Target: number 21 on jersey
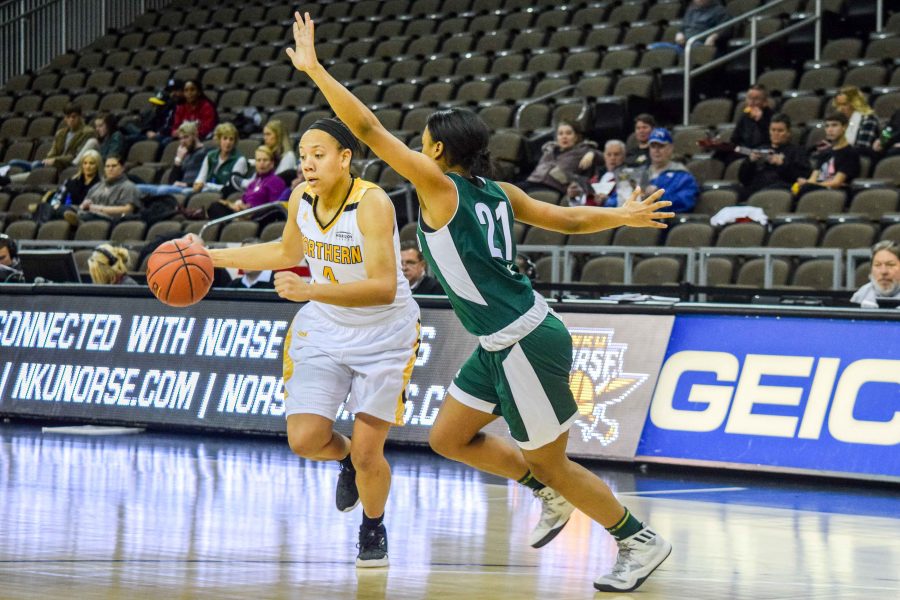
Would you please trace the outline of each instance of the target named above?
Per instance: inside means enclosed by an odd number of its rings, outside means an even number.
[[[488,205],[481,203],[475,204],[475,212],[480,223],[487,226],[487,241],[492,257],[503,259],[507,261],[512,261],[512,239],[508,207],[505,202],[500,202],[493,212]],[[501,249],[498,245],[495,233],[499,229]]]

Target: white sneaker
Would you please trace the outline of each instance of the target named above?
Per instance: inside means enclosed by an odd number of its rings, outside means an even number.
[[[534,491],[534,496],[542,501],[542,509],[540,519],[530,536],[529,543],[534,548],[539,548],[550,542],[565,526],[574,510],[574,506],[556,491],[549,487],[544,487],[543,489]]]
[[[649,576],[669,555],[672,549],[672,545],[648,527],[645,528],[633,535],[618,542],[619,552],[612,572],[599,578],[594,582],[594,586],[597,590],[607,592],[629,592],[638,588]]]

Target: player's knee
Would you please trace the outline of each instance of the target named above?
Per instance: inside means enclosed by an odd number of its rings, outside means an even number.
[[[429,434],[429,444],[433,451],[442,456],[451,459],[457,454],[460,443],[458,439],[448,432],[443,431],[442,429],[432,428]]]
[[[532,475],[540,482],[550,487],[555,487],[555,482],[558,477],[559,471],[558,467],[540,461],[526,460],[527,463]]]
[[[386,463],[382,453],[375,450],[371,450],[363,448],[358,448],[354,444],[351,448],[351,460],[354,467],[357,471],[368,472],[375,470]]]
[[[301,457],[311,459],[317,458],[318,454],[322,449],[327,441],[323,441],[312,435],[291,434],[289,431],[288,438],[289,446],[293,453]]]

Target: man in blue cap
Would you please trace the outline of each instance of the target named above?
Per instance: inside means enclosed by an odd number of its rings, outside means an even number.
[[[696,202],[698,191],[698,185],[693,176],[682,163],[671,160],[673,152],[673,139],[670,132],[664,128],[654,128],[649,138],[649,148],[650,164],[637,171],[634,179],[646,194],[652,193],[661,188],[666,189],[663,199],[672,202],[671,210],[675,212],[691,212]]]

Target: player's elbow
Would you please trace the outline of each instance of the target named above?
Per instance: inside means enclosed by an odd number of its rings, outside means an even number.
[[[395,278],[390,281],[382,280],[377,288],[376,294],[377,304],[384,305],[392,304],[396,298],[397,284]]]

